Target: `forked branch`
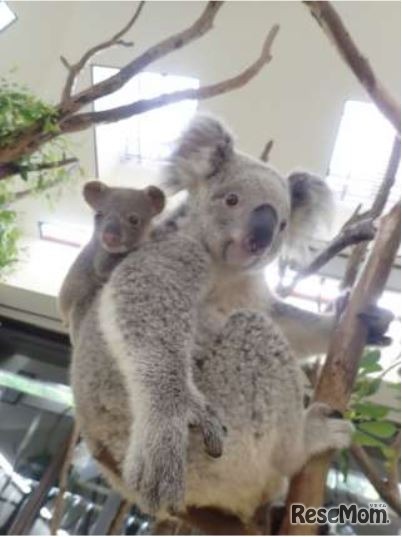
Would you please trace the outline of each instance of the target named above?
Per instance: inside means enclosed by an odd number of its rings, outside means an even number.
[[[71,97],[78,76],[91,58],[101,51],[116,45],[127,46],[132,46],[134,43],[122,40],[122,38],[134,25],[140,15],[145,3],[144,1],[141,1],[138,6],[129,22],[117,33],[110,39],[93,47],[86,51],[78,62],[72,65],[61,55],[61,60],[63,64],[68,70],[69,72],[62,95],[62,105],[66,103]]]
[[[62,132],[74,132],[88,128],[91,125],[114,122],[147,112],[147,111],[187,99],[193,99],[204,100],[242,87],[258,74],[265,65],[272,60],[271,47],[279,30],[279,25],[274,25],[271,29],[265,41],[259,58],[238,75],[215,84],[199,87],[201,88],[191,88],[158,96],[150,99],[142,99],[126,105],[98,112],[91,112],[79,114],[66,118],[61,124],[61,128]]]
[[[182,48],[194,41],[200,38],[212,28],[216,16],[219,10],[223,6],[223,2],[217,1],[209,1],[199,18],[188,28],[161,41],[144,52],[121,69],[114,75],[105,80],[93,85],[74,96],[61,106],[61,111],[62,115],[67,115],[75,112],[87,104],[116,91],[122,87],[129,80],[142,71],[152,63],[174,51]]]

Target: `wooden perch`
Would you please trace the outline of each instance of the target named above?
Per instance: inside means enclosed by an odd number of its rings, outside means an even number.
[[[259,58],[243,71],[239,74],[233,77],[214,84],[197,88],[191,88],[158,96],[150,99],[144,99],[122,106],[98,112],[91,112],[79,114],[66,118],[61,124],[61,132],[74,132],[85,129],[92,125],[113,122],[128,118],[162,106],[187,99],[195,99],[202,100],[210,98],[244,86],[261,71],[262,68],[272,59],[271,52],[271,46],[279,30],[279,25],[274,25],[271,29],[265,41]]]
[[[359,362],[366,342],[367,330],[359,315],[377,301],[384,289],[400,244],[401,224],[401,207],[399,202],[381,221],[371,253],[361,276],[351,295],[350,300],[342,317],[332,336],[327,358],[320,375],[314,394],[314,401],[321,401],[342,412],[346,409],[354,385]],[[310,508],[322,506],[327,472],[333,453],[329,453],[311,459],[297,476],[293,477],[287,500],[287,511],[280,533],[284,534],[301,535],[314,534],[316,529],[313,525],[291,525],[289,517],[291,503],[302,503]]]
[[[141,1],[138,6],[129,22],[117,33],[110,39],[93,47],[86,52],[76,64],[72,65],[61,55],[61,60],[69,72],[62,95],[62,105],[68,102],[73,92],[75,83],[79,74],[84,68],[91,58],[101,51],[116,45],[127,46],[132,46],[134,43],[123,41],[122,38],[134,25],[140,15],[145,3],[144,1]]]
[[[399,134],[401,131],[401,108],[399,104],[382,84],[379,80],[367,59],[362,54],[359,50],[335,9],[328,1],[304,1],[303,3],[308,7],[312,15],[329,38],[333,42],[341,56],[361,83],[377,106],[389,120]]]

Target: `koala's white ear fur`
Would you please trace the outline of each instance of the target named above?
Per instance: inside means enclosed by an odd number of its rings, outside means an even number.
[[[92,208],[96,210],[100,205],[109,191],[109,187],[106,184],[99,181],[90,181],[85,184],[83,190],[83,196],[86,201]]]
[[[317,230],[329,229],[332,225],[334,213],[334,201],[332,193],[330,189],[323,179],[307,172],[294,172],[288,176],[291,204],[291,213],[286,242],[286,251],[285,256],[290,257],[295,254],[299,261],[307,261],[299,258],[305,257],[306,251],[312,242],[312,238],[317,235]]]
[[[190,188],[200,181],[212,178],[218,172],[233,153],[233,137],[220,122],[212,117],[199,115],[193,119],[180,138],[176,147],[169,160],[165,176],[165,185],[169,191],[174,192],[184,189]]]

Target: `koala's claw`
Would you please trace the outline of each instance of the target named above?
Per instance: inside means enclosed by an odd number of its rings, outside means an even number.
[[[350,445],[354,428],[353,424],[347,420],[343,419],[341,412],[324,403],[315,402],[307,410],[306,430],[309,441],[308,450],[310,456],[315,454],[324,452],[331,449],[337,450],[349,447]]]
[[[371,304],[366,311],[359,313],[359,317],[365,324],[368,330],[367,343],[368,345],[387,346],[392,342],[392,338],[385,335],[388,329],[390,324],[394,320],[394,315],[388,310]]]
[[[359,319],[366,324],[368,332],[366,344],[370,345],[381,346],[389,346],[392,342],[392,338],[385,335],[389,328],[390,323],[394,320],[394,315],[388,310],[371,304],[366,310],[358,314]],[[335,315],[339,318],[346,308],[350,297],[351,292],[348,288],[339,296],[335,302]]]
[[[190,420],[190,426],[197,427],[201,430],[205,446],[206,451],[212,458],[220,458],[223,452],[223,447],[224,437],[227,433],[227,429],[221,422],[217,414],[211,406],[206,404],[202,407],[198,406],[193,412],[193,416]]]
[[[168,429],[157,439],[158,434],[150,435],[152,440],[147,442],[146,435],[135,446],[133,450],[128,449],[123,467],[123,478],[130,490],[137,494],[139,507],[145,512],[152,515],[162,511],[174,514],[179,512],[183,505],[184,499],[185,453],[186,445],[185,440],[186,434],[178,434],[172,429],[172,435]]]

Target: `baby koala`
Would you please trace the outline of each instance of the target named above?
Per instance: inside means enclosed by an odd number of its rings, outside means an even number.
[[[80,323],[97,291],[108,279],[113,269],[125,256],[129,252],[136,248],[147,239],[151,230],[152,219],[163,210],[165,203],[165,195],[160,189],[154,186],[150,186],[142,190],[127,188],[112,188],[99,181],[92,181],[85,184],[83,191],[83,195],[86,201],[95,212],[94,225],[94,231],[90,241],[81,252],[71,267],[62,285],[59,297],[59,309],[63,320],[69,328],[71,341],[74,344]]]

